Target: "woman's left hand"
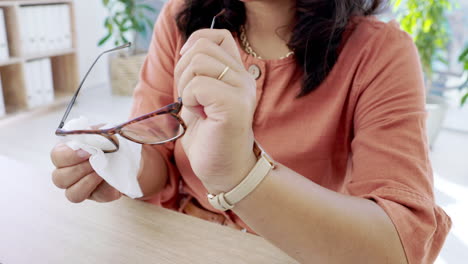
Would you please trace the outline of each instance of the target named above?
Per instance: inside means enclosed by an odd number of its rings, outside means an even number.
[[[215,193],[228,191],[235,187],[249,172],[255,164],[256,160],[253,150],[253,136],[252,125],[253,117],[256,106],[256,83],[252,76],[245,70],[235,41],[230,32],[226,30],[203,29],[193,33],[180,52],[182,56],[175,69],[175,76],[176,84],[184,105],[182,112],[182,118],[186,122],[188,129],[181,142],[193,170],[210,192]],[[218,79],[227,66],[229,69],[222,78]]]

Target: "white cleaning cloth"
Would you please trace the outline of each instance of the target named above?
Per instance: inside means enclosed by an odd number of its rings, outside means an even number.
[[[98,175],[102,177],[110,185],[131,198],[138,198],[144,196],[138,182],[137,177],[140,166],[141,152],[142,144],[135,143],[117,135],[119,142],[119,151],[112,153],[104,153],[101,149],[110,144],[109,140],[101,136],[95,135],[71,135],[66,137],[71,141],[65,143],[74,150],[82,149],[92,155],[89,160],[92,167]],[[67,130],[90,129],[90,125],[88,119],[84,117],[68,121],[63,128]]]

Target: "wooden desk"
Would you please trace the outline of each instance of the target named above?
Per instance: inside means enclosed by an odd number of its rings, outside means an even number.
[[[113,263],[156,263],[160,264],[171,263],[179,264],[184,263],[297,263],[289,257],[261,238],[157,207],[146,203],[125,198],[104,205],[89,201],[79,204],[68,203],[62,191],[53,186],[49,173],[26,168],[23,164],[0,157],[0,264],[33,263]]]

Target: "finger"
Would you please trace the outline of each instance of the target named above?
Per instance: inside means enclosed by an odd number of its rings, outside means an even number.
[[[79,164],[73,166],[67,167],[59,168],[53,171],[52,176],[52,180],[55,185],[59,188],[64,189],[68,188],[90,173],[95,172],[88,160]]]
[[[113,201],[119,199],[122,195],[120,192],[110,185],[105,181],[102,181],[99,185],[92,193],[88,199],[93,200],[97,202],[108,202]]]
[[[245,71],[244,67],[242,62],[238,62],[234,59],[224,50],[219,46],[209,40],[205,39],[199,39],[196,44],[187,51],[181,58],[177,64],[175,68],[175,77],[176,81],[178,81],[184,70],[191,64],[193,57],[200,54],[204,54],[213,58],[217,60],[226,66],[230,67],[231,70],[239,72]]]
[[[246,124],[242,114],[238,114],[241,112],[248,114],[250,122],[255,108],[255,90],[252,92],[244,92],[239,88],[230,86],[218,80],[203,76],[197,76],[189,83],[183,94],[184,109],[189,111],[182,111],[181,116],[186,122],[189,128],[195,124],[191,123],[198,118],[211,120],[215,124],[230,131],[239,129],[239,124]],[[196,110],[202,108],[204,116],[199,114]]]
[[[51,159],[54,165],[58,168],[73,166],[89,159],[90,155],[90,154],[85,151],[81,149],[75,151],[70,148],[66,145],[62,143],[54,147],[51,152]]]
[[[216,79],[223,73],[227,66],[222,63],[214,58],[202,53],[194,55],[191,62],[185,69],[181,75],[177,83],[177,88],[181,96],[183,94],[183,90],[191,80],[196,76],[203,76],[210,77]],[[220,80],[229,85],[236,87],[241,87],[247,82],[243,79],[247,77],[229,68],[222,78]]]
[[[68,200],[74,203],[79,203],[87,199],[96,188],[103,180],[96,172],[94,172],[87,175],[80,180],[65,191],[65,194]]]
[[[180,52],[182,55],[193,46],[200,39],[208,39],[225,50],[228,53],[239,62],[242,62],[236,41],[233,37],[231,32],[225,29],[201,29],[191,34],[191,35],[182,48]]]
[[[196,109],[200,106],[202,106],[207,116],[218,121],[223,122],[225,121],[226,114],[231,115],[237,112],[241,105],[246,104],[253,104],[248,100],[252,97],[255,102],[255,95],[238,96],[241,90],[226,84],[225,83],[215,79],[203,76],[197,76],[191,80],[185,89],[183,95],[184,107],[188,110],[197,115],[197,112],[193,110]]]

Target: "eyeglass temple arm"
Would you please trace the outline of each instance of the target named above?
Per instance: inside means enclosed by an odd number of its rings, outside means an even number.
[[[82,87],[90,72],[91,72],[95,65],[104,54],[112,52],[126,48],[131,46],[132,45],[130,42],[119,46],[105,51],[100,54],[95,60],[92,65],[88,70],[85,75],[78,87],[71,100],[67,107],[67,108],[61,121],[58,128],[60,129],[63,128],[65,122],[71,110]]]
[[[210,29],[214,29],[215,23],[216,22],[216,18],[224,14],[226,10],[224,9],[222,9],[218,14],[213,17],[212,22],[210,28]]]
[[[131,43],[127,43],[125,44],[106,51],[102,52],[96,59],[90,68],[85,75],[78,88],[71,100],[60,123],[59,128],[63,128],[65,120],[66,120],[76,100],[78,94],[87,77],[97,62],[101,57],[103,55],[110,52],[116,51],[121,49],[126,48],[131,46]],[[214,29],[216,18],[224,14],[226,10],[222,9],[218,14],[213,17],[212,22],[210,29]]]

